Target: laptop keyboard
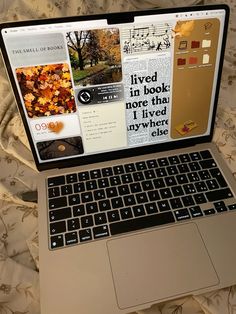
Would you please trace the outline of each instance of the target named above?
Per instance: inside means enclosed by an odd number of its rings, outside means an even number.
[[[236,209],[236,202],[233,195],[212,156],[208,150],[186,154],[182,154],[120,165],[48,178],[48,186],[49,244],[51,249],[92,241],[136,230],[193,219]]]

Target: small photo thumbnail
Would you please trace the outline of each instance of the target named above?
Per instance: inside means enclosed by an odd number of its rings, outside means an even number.
[[[33,118],[47,116],[72,113],[76,112],[76,107],[72,85],[70,72],[68,63],[43,65],[20,68],[15,69],[17,78],[24,102],[27,113],[29,118]]]
[[[73,76],[74,84],[78,86],[98,85],[110,83],[119,82],[122,80],[121,51],[120,46],[120,38],[119,29],[115,28],[109,28],[105,29],[83,30],[77,30],[66,33],[66,38]]]

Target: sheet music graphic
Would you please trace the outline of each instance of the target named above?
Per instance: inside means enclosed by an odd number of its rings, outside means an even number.
[[[167,23],[158,24],[154,25],[152,24],[147,26],[139,27],[128,28],[123,30],[122,33],[123,52],[126,54],[133,54],[147,52],[149,51],[154,52],[162,52],[168,50],[171,46],[171,26]]]

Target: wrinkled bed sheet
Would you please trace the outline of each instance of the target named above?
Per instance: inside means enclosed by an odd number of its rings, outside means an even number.
[[[36,181],[38,173],[35,167],[32,156],[16,106],[15,101],[6,76],[2,59],[0,57],[0,314],[33,314],[40,313],[39,284],[39,263],[38,252],[37,219],[38,213],[36,204],[22,201],[21,196],[22,192],[36,190]],[[219,1],[169,0],[133,0],[127,1],[99,0],[0,0],[0,20],[4,21],[30,19],[104,12],[131,10],[145,8],[171,6],[200,3],[214,3]],[[214,140],[232,172],[236,178],[236,0],[221,1],[230,4],[231,16],[221,89],[217,119],[215,127]],[[155,314],[161,313],[166,314],[195,314],[206,313],[215,314],[236,313],[236,286],[235,286],[194,297],[188,297],[156,305],[151,308],[138,313]]]

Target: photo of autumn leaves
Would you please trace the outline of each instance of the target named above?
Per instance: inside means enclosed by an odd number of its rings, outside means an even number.
[[[21,91],[27,113],[29,118],[33,118],[47,116],[71,113],[76,112],[76,107],[69,68],[68,64],[56,64],[19,68],[16,69],[16,75]]]
[[[71,69],[67,63],[50,64],[33,66],[20,68],[16,68],[16,75],[22,95],[27,113],[29,118],[33,118],[72,113],[76,112],[76,105],[74,97],[74,90],[72,84],[72,77],[73,79],[74,87],[78,86],[95,85],[118,82],[122,80],[120,44],[119,29],[107,29],[75,31],[66,33],[66,37]]]

